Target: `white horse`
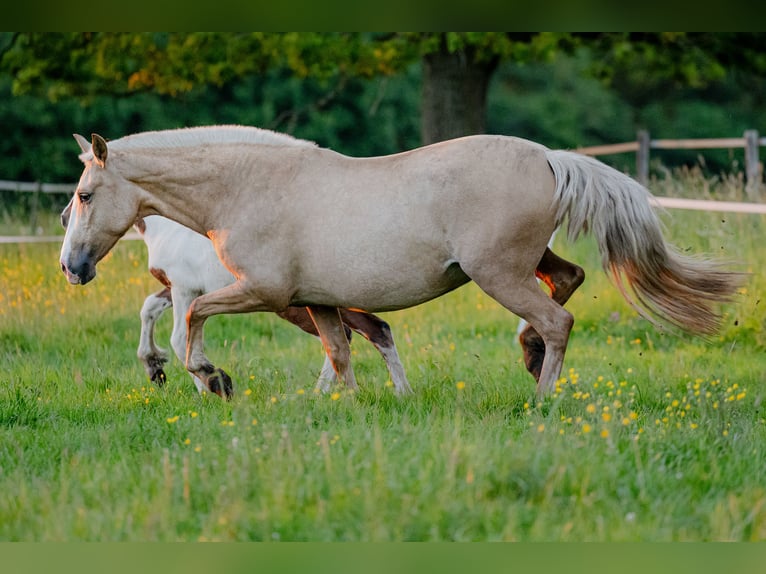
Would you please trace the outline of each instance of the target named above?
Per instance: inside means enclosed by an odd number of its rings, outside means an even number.
[[[402,309],[433,299],[472,280],[500,304],[529,322],[521,337],[528,370],[536,377],[539,396],[552,391],[561,371],[573,318],[562,306],[584,278],[581,268],[556,256],[545,244],[567,215],[570,239],[587,230],[595,236],[604,264],[627,299],[644,314],[695,333],[712,334],[721,322],[713,304],[731,299],[743,276],[679,253],[665,242],[648,190],[624,174],[592,158],[571,152],[550,150],[534,142],[503,136],[470,136],[384,157],[352,158],[318,147],[248,143],[245,128],[210,127],[138,134],[109,142],[94,133],[91,145],[79,138],[85,167],[74,196],[72,215],[61,250],[61,267],[72,285],[92,281],[98,263],[138,218],[160,213],[210,238],[220,259],[236,279],[233,284],[196,298],[189,309],[186,367],[212,391],[227,396],[233,391],[230,378],[203,354],[203,325],[214,314],[285,310],[289,306],[307,306],[322,338],[340,349],[348,347],[337,308],[363,309],[369,312]],[[341,353],[335,366],[341,380],[355,384],[347,353]],[[549,299],[537,285],[536,276],[553,289]]]

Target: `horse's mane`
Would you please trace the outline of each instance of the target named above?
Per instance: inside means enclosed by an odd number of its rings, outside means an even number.
[[[260,128],[236,125],[213,125],[215,126],[196,127],[142,132],[120,138],[109,142],[109,147],[116,150],[123,149],[150,148],[188,147],[200,144],[217,143],[244,143],[283,146],[294,146],[317,147],[316,143],[296,138],[290,135]]]

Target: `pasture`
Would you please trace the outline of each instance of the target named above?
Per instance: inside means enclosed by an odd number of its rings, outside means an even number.
[[[222,316],[209,319],[205,333],[207,354],[233,376],[236,396],[228,404],[215,396],[199,396],[182,366],[174,358],[167,367],[168,382],[162,389],[152,386],[135,356],[141,303],[160,286],[146,271],[146,251],[141,241],[122,241],[100,266],[98,278],[86,287],[69,287],[58,265],[59,244],[0,245],[0,541],[693,541],[766,539],[766,416],[763,411],[766,333],[765,221],[761,216],[673,211],[665,217],[667,237],[682,249],[740,261],[752,275],[735,302],[725,307],[724,329],[709,341],[659,332],[629,308],[601,270],[596,246],[588,237],[572,244],[559,236],[555,251],[585,268],[587,280],[566,306],[576,317],[563,374],[553,397],[539,403],[515,338],[516,319],[471,284],[423,306],[383,315],[390,323],[415,395],[395,398],[381,358],[367,342],[355,337],[351,348],[360,391],[312,391],[324,354],[318,341],[271,315]],[[158,342],[169,349],[170,313],[159,323]]]

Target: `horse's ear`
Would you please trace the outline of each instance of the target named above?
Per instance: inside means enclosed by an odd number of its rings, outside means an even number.
[[[105,167],[108,152],[107,147],[106,141],[102,137],[97,134],[93,133],[92,136],[92,148],[96,161],[102,168]]]
[[[86,138],[78,134],[73,134],[74,139],[76,140],[81,149],[85,153],[91,151],[91,145]]]

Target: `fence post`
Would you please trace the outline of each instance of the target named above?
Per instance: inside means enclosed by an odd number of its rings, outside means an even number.
[[[32,193],[30,215],[30,234],[36,234],[36,231],[38,219],[38,211],[41,191],[42,189],[42,183],[38,181],[35,186],[35,189]]]
[[[645,186],[648,184],[649,174],[649,161],[650,139],[649,132],[646,130],[638,130],[637,135],[638,149],[636,153],[636,159],[637,179],[641,184]]]
[[[761,167],[759,159],[759,135],[757,130],[747,130],[744,133],[745,145],[746,193],[751,200],[759,200],[761,189]]]

